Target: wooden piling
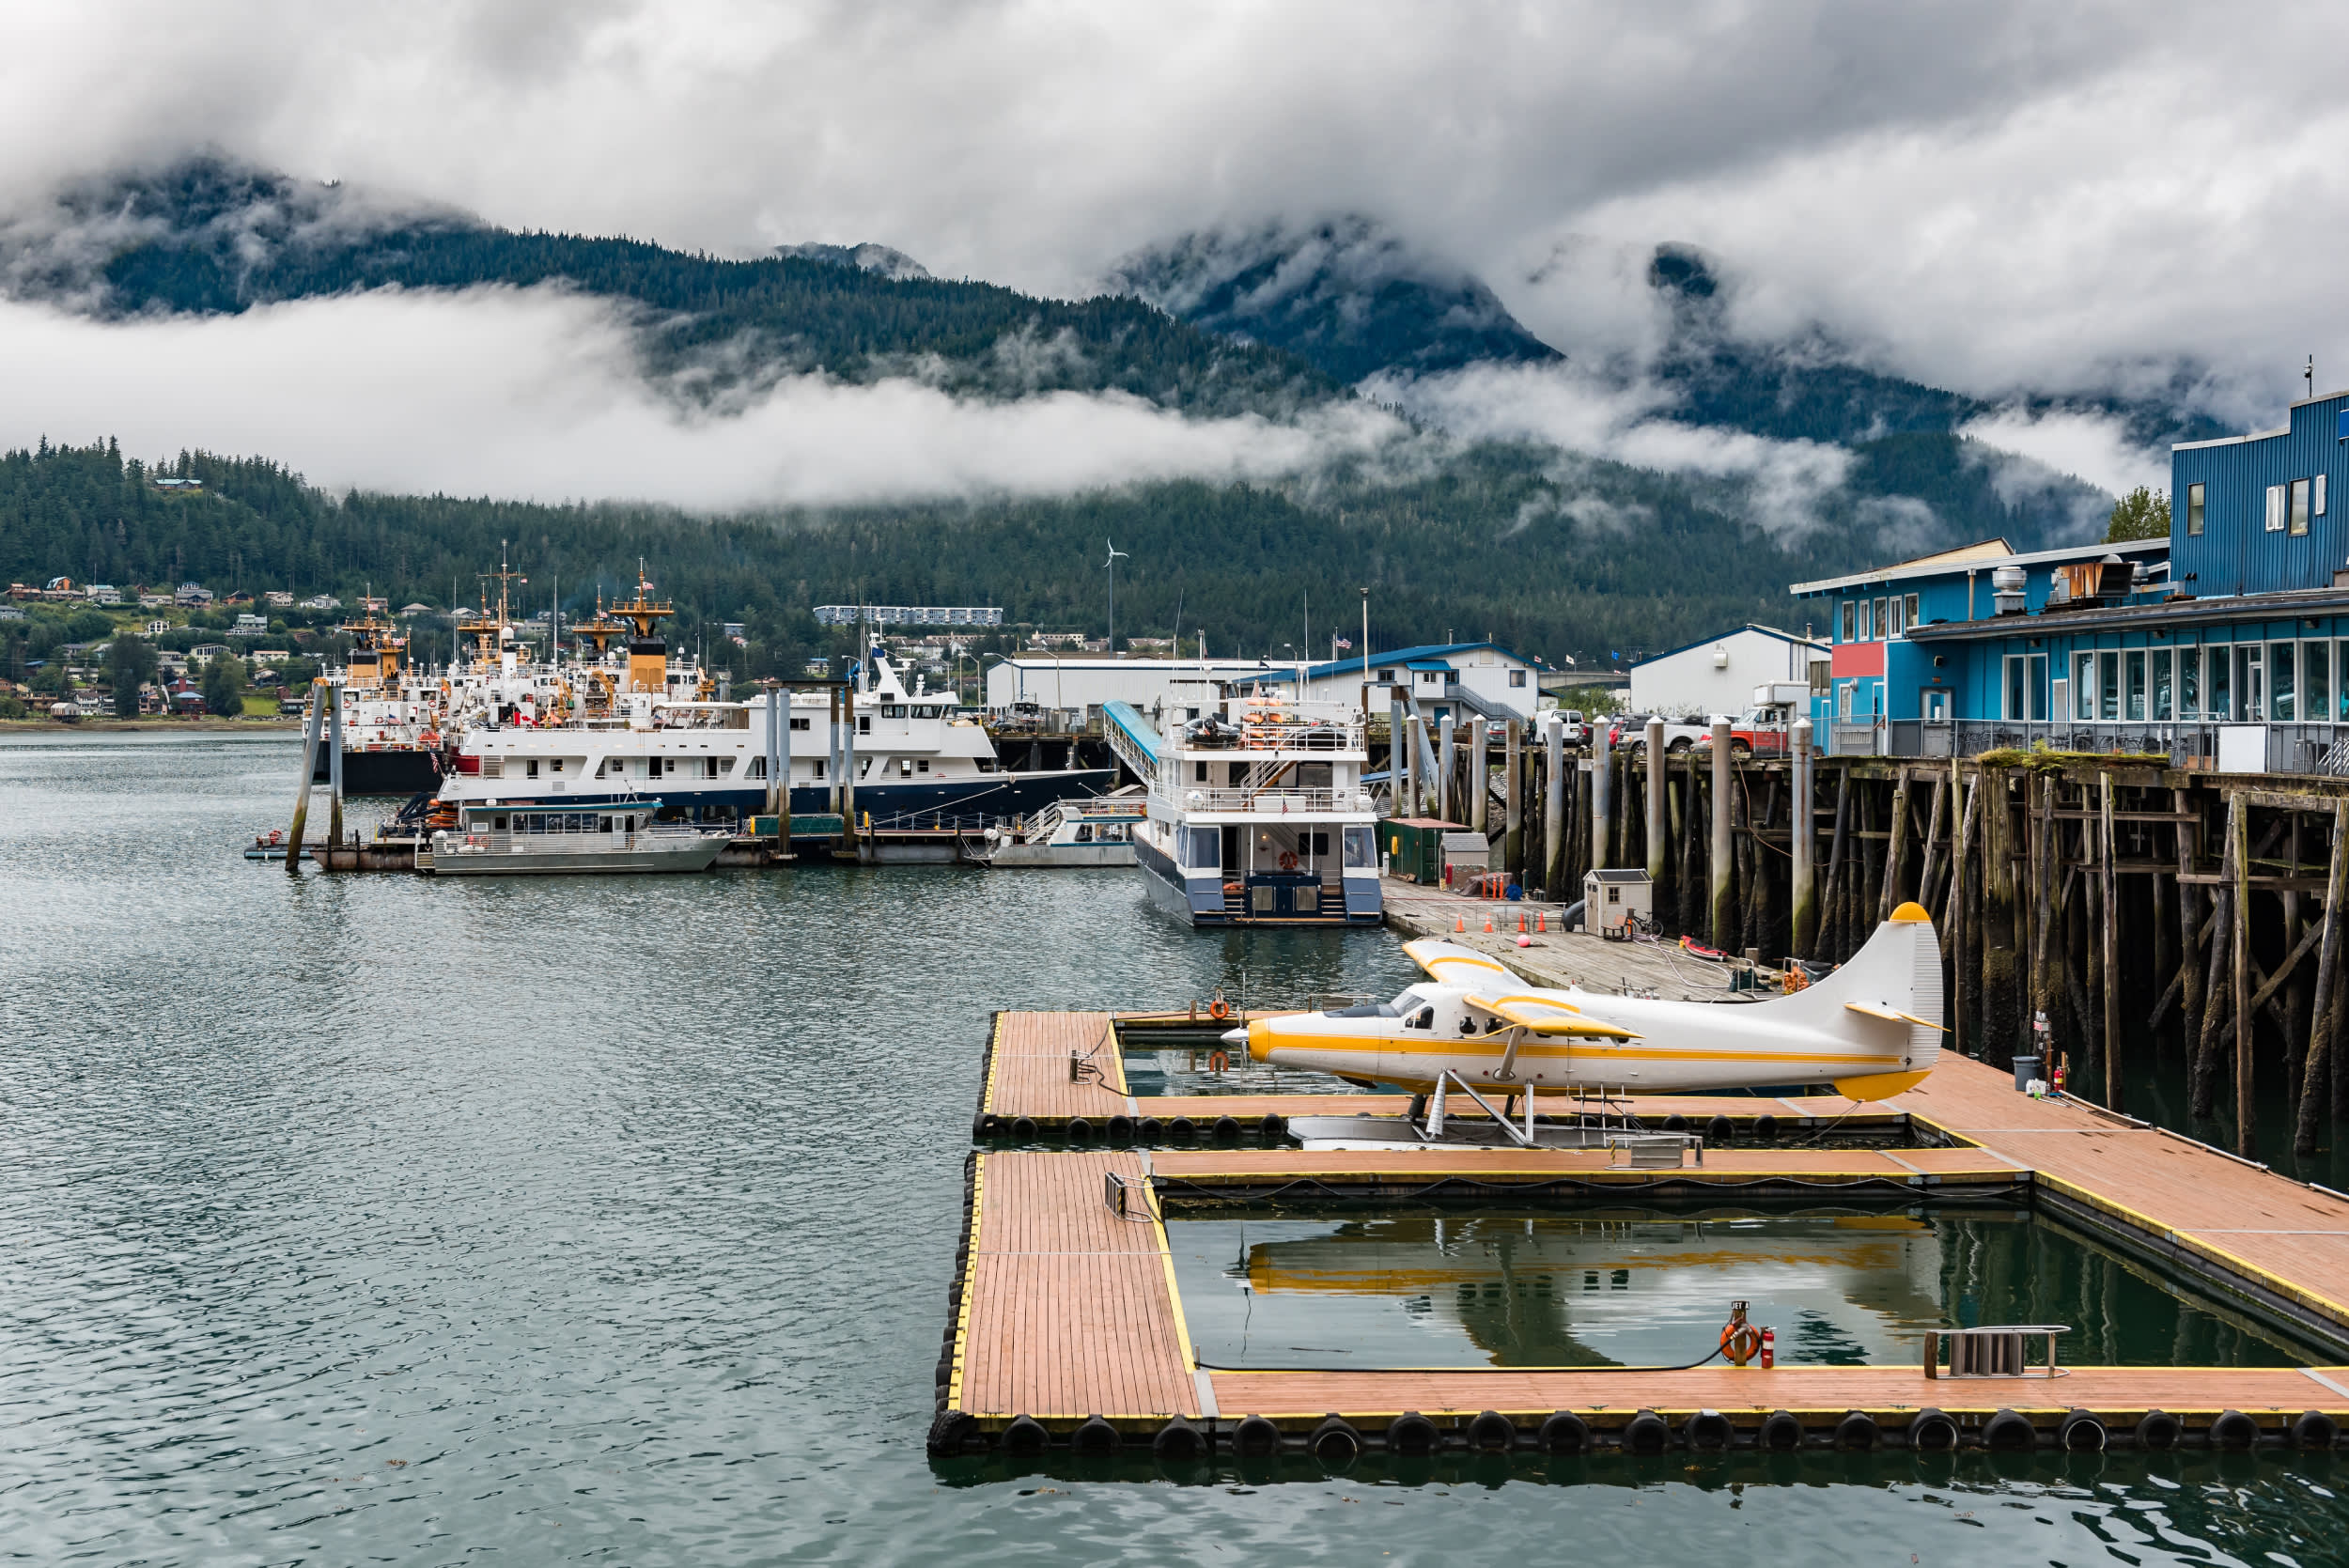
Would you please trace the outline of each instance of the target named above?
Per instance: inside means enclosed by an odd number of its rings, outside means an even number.
[[[1520,721],[1513,717],[1506,722],[1504,732],[1504,809],[1502,859],[1505,871],[1518,877],[1521,885],[1524,872],[1523,848],[1524,831],[1522,787],[1523,751]]]
[[[2295,1153],[2310,1154],[2318,1148],[2322,1117],[2331,1101],[2328,1085],[2340,1023],[2339,1009],[2341,904],[2349,895],[2349,798],[2336,801],[2332,824],[2327,879],[2314,986],[2314,1007],[2301,1084],[2295,1141]]]
[[[2121,1069],[2120,986],[2116,929],[2118,924],[2115,877],[2114,788],[2110,771],[2100,772],[2101,832],[2098,853],[2102,912],[2103,1060],[2105,1072],[2105,1105],[2114,1110],[2123,1110],[2123,1078]]]
[[[1983,800],[1983,911],[1981,975],[1983,1008],[1980,1023],[1984,1059],[2000,1065],[2011,1065],[2019,1014],[2019,989],[2015,950],[2015,885],[2013,856],[2013,819],[2005,768],[1986,767],[1980,769]]]
[[[1710,941],[1715,948],[1727,951],[1736,946],[1732,859],[1733,842],[1730,799],[1734,787],[1729,720],[1721,717],[1712,725],[1712,781],[1714,792],[1710,862]]]
[[[2235,913],[2232,933],[2232,986],[2234,1011],[2236,1124],[2237,1154],[2246,1158],[2256,1157],[2252,1017],[2250,1009],[2248,889],[2248,802],[2240,790],[2229,796],[2229,852],[2232,862],[2232,895]]]
[[[344,833],[343,687],[341,681],[332,681],[327,686],[328,714],[326,737],[330,797],[330,830],[328,843],[329,851],[342,845]],[[332,859],[322,859],[319,863],[331,870]]]
[[[290,828],[285,863],[288,875],[298,877],[312,786],[318,757],[318,751],[324,724],[325,691],[327,682],[313,680],[310,707],[305,726],[296,805]]]
[[[1662,742],[1663,725],[1661,720],[1651,720],[1646,727],[1646,743],[1641,753],[1645,789],[1645,862],[1653,891],[1660,889],[1665,877],[1667,855],[1666,794]]]
[[[1968,865],[1981,809],[1981,784],[1979,778],[1966,783],[1964,809],[1956,813],[1960,826],[1952,858],[1949,907],[1943,917],[1944,971],[1952,986],[1951,1009],[1952,1042],[1961,1054],[1968,1046],[1968,1031],[1974,1018],[1968,1003],[1968,957],[1966,928]]]
[[[1804,956],[1821,959],[1837,951],[1842,924],[1842,900],[1840,896],[1846,851],[1846,837],[1850,805],[1851,779],[1849,768],[1837,769],[1837,793],[1824,894],[1824,918],[1817,946]]]
[[[1808,956],[1813,952],[1818,918],[1815,885],[1815,760],[1811,722],[1803,718],[1792,725],[1792,759],[1790,788],[1790,912],[1789,947],[1791,954]]]

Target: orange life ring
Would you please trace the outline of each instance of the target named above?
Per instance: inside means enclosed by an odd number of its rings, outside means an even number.
[[[1230,1008],[1227,1002],[1220,997],[1212,1001],[1208,1009],[1211,1017],[1221,1021],[1230,1017]]]
[[[1731,1361],[1742,1366],[1758,1353],[1762,1343],[1760,1330],[1750,1322],[1737,1321],[1724,1326],[1720,1339],[1720,1350]]]
[[[1293,852],[1284,852],[1280,856],[1279,862],[1280,868],[1283,871],[1294,871],[1299,863],[1299,856]]]

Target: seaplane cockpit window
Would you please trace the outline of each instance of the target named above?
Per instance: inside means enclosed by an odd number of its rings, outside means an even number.
[[[1381,1002],[1325,1010],[1325,1017],[1336,1018],[1393,1018],[1401,1016],[1392,1003]]]

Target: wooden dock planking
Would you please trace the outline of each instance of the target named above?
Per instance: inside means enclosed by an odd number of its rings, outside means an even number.
[[[1103,1176],[1245,1193],[1307,1181],[1366,1193],[1412,1190],[1448,1181],[1497,1189],[1565,1180],[1633,1193],[1659,1186],[1720,1188],[1725,1197],[1752,1185],[1880,1183],[2003,1192],[2036,1185],[2096,1215],[2141,1246],[2186,1254],[2301,1308],[2310,1319],[2349,1329],[2349,1201],[2077,1101],[2033,1100],[2014,1091],[2009,1074],[1948,1055],[1922,1087],[1859,1113],[1913,1122],[1951,1144],[1925,1149],[1716,1146],[1703,1165],[1663,1172],[1611,1165],[1605,1151],[1429,1149],[1316,1152],[1288,1149],[982,1154],[976,1157],[972,1237],[947,1399],[991,1432],[1025,1413],[1066,1432],[1094,1413],[1127,1422],[1265,1413],[1297,1431],[1335,1410],[1362,1425],[1414,1409],[1444,1421],[1495,1408],[1521,1422],[1569,1408],[1603,1431],[1649,1407],[1676,1423],[1695,1409],[1721,1409],[1743,1426],[1781,1406],[1824,1424],[1859,1408],[1891,1431],[1921,1406],[1933,1404],[1969,1426],[2004,1405],[2051,1423],[2064,1409],[2088,1408],[2117,1426],[2157,1407],[2193,1422],[2239,1408],[2273,1433],[2310,1408],[2349,1419],[2349,1369],[2072,1367],[2063,1379],[1925,1379],[1915,1367],[1531,1370],[1200,1371],[1192,1359],[1162,1224],[1115,1217],[1103,1202]],[[997,1116],[1130,1115],[1106,1013],[1005,1014],[997,1020],[984,1105]],[[1257,1096],[1161,1097],[1134,1108],[1161,1116],[1402,1109],[1398,1096]],[[1775,1114],[1828,1120],[1852,1106],[1830,1095],[1797,1102],[1719,1097],[1638,1101],[1641,1115]],[[1093,1053],[1110,1083],[1067,1081],[1069,1050]]]
[[[1056,1125],[1080,1115],[1099,1123],[1128,1111],[1128,1086],[1109,1012],[1004,1012],[997,1015],[980,1113],[1008,1121],[1023,1116]],[[1085,1058],[1105,1081],[1069,1079],[1070,1052]]]
[[[1999,1190],[2028,1184],[2030,1172],[1977,1149],[1906,1150],[1893,1154],[1859,1148],[1707,1150],[1704,1165],[1684,1164],[1676,1172],[1611,1163],[1609,1151],[1402,1147],[1390,1151],[1225,1150],[1157,1152],[1152,1162],[1159,1179],[1198,1187],[1263,1188],[1287,1182],[1316,1182],[1335,1188],[1422,1185],[1449,1179],[1498,1186],[1533,1186],[1563,1177],[1636,1188],[1656,1187],[1665,1181],[1735,1188],[1766,1179],[1824,1186],[1859,1181],[1936,1186],[1972,1185]]]
[[[2132,1123],[2077,1100],[2036,1100],[2013,1091],[2011,1076],[1976,1061],[1946,1055],[1926,1082],[1891,1101],[1921,1122],[2031,1168],[2036,1181],[2049,1190],[2110,1218],[2155,1246],[2174,1246],[2280,1296],[2338,1326],[2349,1327],[2349,1202],[2173,1134]]]
[[[1112,1419],[1198,1415],[1198,1396],[1162,1226],[1154,1219],[1121,1219],[1103,1202],[1104,1177],[1113,1172],[1146,1192],[1146,1167],[1136,1155],[996,1153],[979,1155],[982,1204],[973,1242],[960,1370],[950,1394],[965,1409],[1066,1421],[1098,1414]]]
[[[1618,1429],[1641,1408],[1653,1408],[1675,1425],[1700,1409],[1719,1410],[1749,1431],[1774,1410],[1787,1408],[1813,1427],[1828,1427],[1855,1408],[1896,1432],[1922,1406],[1936,1406],[1966,1425],[2009,1406],[2050,1425],[2074,1406],[2094,1411],[2108,1423],[2133,1424],[2151,1408],[2202,1421],[2228,1408],[2243,1410],[2272,1431],[2312,1407],[2338,1414],[2349,1406],[2349,1399],[2295,1368],[2072,1367],[2061,1378],[1925,1378],[1917,1367],[1716,1367],[1685,1370],[1595,1369],[1568,1371],[1490,1369],[1345,1372],[1209,1372],[1215,1401],[1226,1413],[1259,1414],[1294,1428],[1316,1424],[1327,1411],[1345,1412],[1355,1424],[1380,1423],[1408,1410],[1435,1419],[1468,1418],[1493,1408],[1525,1427],[1558,1410],[1571,1410],[1598,1431]],[[2349,1368],[2321,1368],[2319,1373],[2349,1387]]]
[[[1559,905],[1474,899],[1391,878],[1381,883],[1387,924],[1409,937],[1434,937],[1495,956],[1536,986],[1614,992],[1626,986],[1673,1000],[1705,1000],[1727,996],[1727,972],[1719,965],[1694,957],[1669,941],[1612,941],[1586,932],[1561,932]],[[1527,918],[1531,946],[1517,947],[1518,915]],[[1546,934],[1531,933],[1534,912],[1544,914],[1550,928]],[[1496,928],[1489,934],[1482,929],[1487,917]],[[1469,930],[1455,931],[1458,921],[1466,921]]]

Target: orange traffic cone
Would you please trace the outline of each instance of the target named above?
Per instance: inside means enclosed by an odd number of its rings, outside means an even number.
[[[1485,921],[1483,929],[1486,934],[1492,934],[1494,931],[1493,922],[1488,914]]]
[[[1464,916],[1455,917],[1455,933],[1465,933],[1467,929]]]
[[[1518,934],[1523,935],[1528,931],[1526,915],[1521,911],[1519,916],[1518,928]]]
[[[1535,920],[1535,929],[1537,933],[1546,933],[1546,911],[1536,911]]]

